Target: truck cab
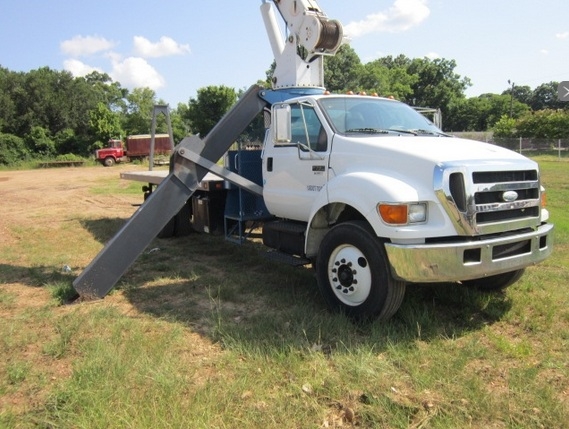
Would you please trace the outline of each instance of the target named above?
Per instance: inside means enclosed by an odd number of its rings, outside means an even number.
[[[122,140],[116,139],[109,139],[106,147],[102,149],[96,150],[95,155],[97,161],[101,162],[104,166],[109,167],[122,160],[124,160],[125,154],[124,144]]]
[[[539,169],[536,163],[512,151],[489,144],[456,138],[444,133],[425,117],[404,103],[381,97],[354,95],[331,95],[323,93],[276,103],[272,106],[272,121],[263,152],[263,199],[270,213],[278,218],[278,227],[265,226],[264,243],[278,249],[287,233],[297,233],[300,227],[306,227],[302,240],[288,240],[297,247],[287,246],[287,252],[314,261],[322,292],[329,304],[357,316],[372,313],[374,317],[389,317],[403,295],[404,284],[414,282],[456,282],[476,285],[488,289],[500,289],[516,281],[527,266],[544,260],[552,251],[552,225],[546,223],[550,215],[543,205],[544,193],[539,180]],[[374,296],[373,280],[386,274],[384,297]],[[283,221],[297,227],[283,228]]]

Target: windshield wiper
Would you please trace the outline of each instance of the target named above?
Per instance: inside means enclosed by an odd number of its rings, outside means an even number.
[[[411,130],[395,129],[391,128],[387,131],[398,133],[407,134],[417,135],[419,134],[415,131],[417,130]]]
[[[422,129],[413,129],[412,131],[418,135],[420,134],[423,135],[431,135],[440,136],[449,137],[451,136],[442,132],[428,130]]]
[[[353,128],[345,131],[345,133],[356,133],[377,134],[386,134],[390,131],[381,129],[373,128]]]

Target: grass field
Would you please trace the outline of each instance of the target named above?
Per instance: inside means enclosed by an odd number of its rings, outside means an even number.
[[[257,244],[235,245],[218,236],[194,234],[185,239],[155,240],[122,279],[118,288],[102,301],[63,305],[73,280],[134,210],[131,205],[142,198],[131,184],[120,184],[116,173],[94,178],[94,173],[107,169],[92,167],[71,201],[57,203],[63,208],[53,216],[53,204],[29,200],[36,210],[2,212],[0,231],[0,364],[0,427],[13,428],[545,428],[567,428],[569,420],[569,214],[569,161],[539,156],[551,217],[556,226],[554,255],[544,263],[528,269],[523,279],[503,293],[490,295],[452,285],[411,285],[399,313],[389,322],[358,325],[326,310],[311,270],[278,265],[263,258]],[[0,197],[7,201],[8,180],[0,183]]]

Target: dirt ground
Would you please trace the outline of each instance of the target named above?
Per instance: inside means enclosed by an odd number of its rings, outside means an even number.
[[[128,218],[137,208],[133,205],[142,202],[142,194],[93,193],[92,190],[99,182],[102,189],[113,177],[120,183],[120,171],[142,168],[130,165],[124,165],[111,168],[99,166],[75,168],[51,168],[17,171],[0,171],[0,264],[14,267],[13,271],[25,273],[25,269],[38,263],[30,260],[25,252],[27,248],[34,253],[39,248],[45,247],[45,263],[50,266],[54,264],[54,247],[58,246],[51,241],[52,236],[56,241],[58,235],[67,232],[71,237],[61,238],[62,246],[70,247],[75,233],[74,228],[66,225],[74,222],[83,217],[91,217]],[[35,305],[44,305],[49,298],[47,290],[29,287],[29,279],[22,278],[16,282],[2,283],[18,296],[13,310],[17,312],[18,301],[27,307]],[[90,262],[94,255],[78,251],[69,263],[83,267]],[[37,237],[42,237],[35,240],[34,231],[38,232]],[[66,249],[67,254],[74,250]]]
[[[56,364],[42,352],[41,345],[55,335],[53,327],[48,323],[36,321],[26,315],[49,307],[53,313],[54,320],[75,309],[71,306],[54,307],[50,290],[37,286],[35,280],[29,277],[30,268],[44,264],[47,270],[58,270],[60,262],[64,261],[73,267],[73,275],[77,275],[93,258],[103,244],[98,242],[78,225],[83,219],[128,219],[143,200],[143,193],[122,193],[104,190],[110,185],[121,187],[132,186],[132,182],[123,181],[120,177],[122,171],[143,170],[141,166],[121,165],[110,168],[100,166],[72,168],[54,168],[19,171],[0,171],[0,286],[0,297],[8,300],[0,304],[0,319],[17,327],[23,317],[29,319],[27,328],[34,331],[39,341],[27,345],[7,359],[26,360],[35,368],[41,368],[52,383],[70,377],[72,364],[70,359],[58,359]],[[22,410],[41,400],[46,391],[37,392],[35,387],[0,395],[0,409]],[[112,306],[123,314],[140,315],[140,310],[121,294],[114,294],[106,299],[85,305]],[[211,343],[194,333],[188,332],[197,353],[209,354],[216,351]],[[0,362],[0,375],[5,373],[7,362]],[[27,253],[34,253],[33,259]]]
[[[76,168],[52,168],[18,171],[0,171],[0,244],[5,244],[14,239],[7,228],[11,224],[24,226],[28,222],[36,223],[39,217],[61,219],[67,216],[71,211],[90,213],[94,215],[103,214],[107,216],[129,216],[133,211],[131,204],[140,202],[141,197],[118,195],[105,195],[97,196],[86,191],[94,184],[105,179],[115,178],[119,180],[120,172],[135,168],[126,165],[109,168],[105,168],[101,166]]]

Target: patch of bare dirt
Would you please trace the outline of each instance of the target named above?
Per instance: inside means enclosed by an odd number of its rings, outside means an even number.
[[[93,188],[104,187],[106,182],[121,181],[119,174],[123,171],[144,169],[139,166],[125,165],[107,168],[101,166],[74,168],[61,168],[0,172],[0,319],[9,326],[24,326],[29,336],[15,339],[0,338],[0,348],[8,353],[0,364],[0,377],[21,366],[34,374],[41,373],[47,382],[40,390],[34,380],[14,381],[0,397],[0,409],[9,409],[13,412],[20,413],[41,402],[52,387],[71,376],[73,365],[73,356],[54,357],[46,354],[45,346],[58,338],[56,323],[60,318],[73,311],[87,311],[94,306],[113,306],[122,314],[138,318],[152,317],[133,305],[122,293],[114,294],[103,300],[67,306],[57,306],[48,289],[37,286],[28,271],[33,268],[32,258],[27,257],[25,248],[36,252],[37,247],[45,245],[45,264],[50,268],[57,268],[57,249],[66,246],[65,253],[76,258],[68,262],[79,271],[96,255],[96,246],[102,246],[81,224],[81,219],[129,219],[143,199],[142,194],[92,192]],[[181,351],[197,361],[207,362],[219,354],[219,348],[208,339],[189,330],[183,335],[188,335],[188,350]],[[46,317],[32,317],[42,312],[49,313]],[[91,247],[86,247],[86,241],[92,242]]]

